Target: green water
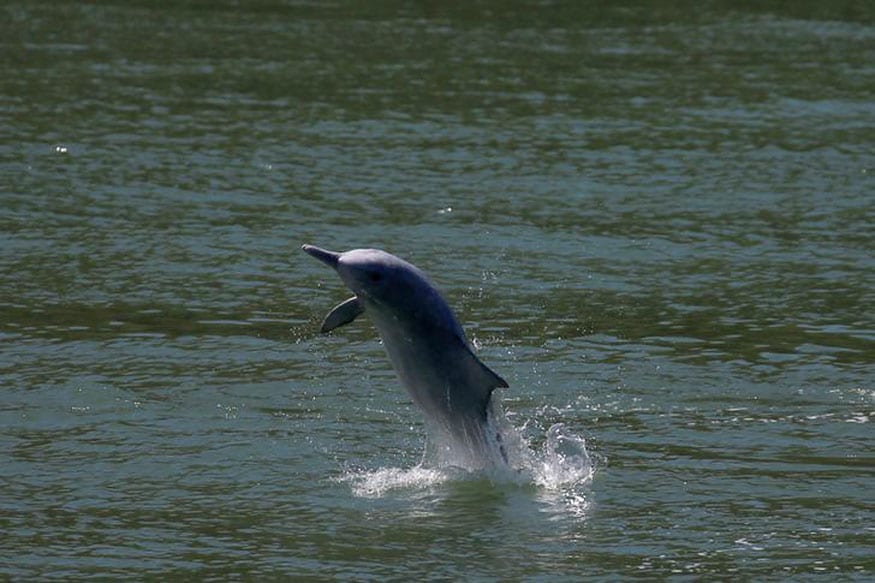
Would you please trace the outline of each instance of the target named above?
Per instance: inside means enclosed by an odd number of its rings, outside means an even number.
[[[870,2],[477,2],[461,8],[437,3],[265,2],[14,2],[0,10],[0,579],[216,579],[567,581],[633,578],[866,580],[874,577],[875,375],[875,10]],[[424,445],[423,421],[397,383],[372,327],[364,319],[325,337],[317,333],[322,316],[348,294],[333,274],[298,250],[303,242],[340,250],[375,245],[423,267],[444,292],[484,361],[509,382],[502,405],[545,469],[541,478],[502,479],[418,468]]]

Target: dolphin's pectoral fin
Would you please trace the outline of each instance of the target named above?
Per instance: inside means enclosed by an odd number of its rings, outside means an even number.
[[[353,296],[335,307],[331,311],[325,318],[321,327],[321,332],[325,333],[351,322],[364,311],[364,306],[357,296]]]

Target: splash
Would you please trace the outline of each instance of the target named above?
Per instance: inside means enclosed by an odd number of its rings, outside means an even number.
[[[591,457],[586,447],[585,439],[568,431],[564,424],[559,423],[553,425],[548,429],[545,442],[539,455],[534,456],[531,469],[533,478],[536,484],[548,489],[557,489],[565,485],[591,481],[594,474],[595,468]]]
[[[348,471],[341,479],[351,483],[353,494],[359,497],[380,498],[396,492],[438,492],[450,483],[486,479],[494,485],[528,488],[535,487],[537,499],[556,515],[584,516],[589,505],[587,488],[595,473],[595,465],[584,438],[571,432],[564,424],[554,424],[541,436],[526,437],[526,426],[521,430],[515,427],[496,406],[498,414],[491,416],[491,428],[496,438],[484,455],[473,459],[470,449],[448,439],[445,435],[430,428],[422,462],[411,468],[386,468]],[[531,442],[542,442],[537,448]]]
[[[341,480],[351,482],[353,495],[364,498],[381,498],[396,490],[408,490],[412,489],[425,490],[449,479],[449,474],[442,470],[424,467],[420,465],[409,469],[393,468],[383,468],[373,471],[349,471]]]
[[[539,454],[533,457],[531,469],[533,482],[540,487],[539,498],[551,512],[556,520],[569,516],[577,518],[586,518],[590,505],[587,488],[595,473],[595,464],[586,447],[585,439],[570,432],[563,423],[553,424],[547,431],[545,441]]]

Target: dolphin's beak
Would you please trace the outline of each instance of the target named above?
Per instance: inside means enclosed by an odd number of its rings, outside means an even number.
[[[301,248],[308,254],[335,269],[337,269],[340,256],[340,254],[335,252],[330,251],[311,245],[304,244]]]

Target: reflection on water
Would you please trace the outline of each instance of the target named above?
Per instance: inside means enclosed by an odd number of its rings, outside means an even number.
[[[622,3],[330,4],[212,2],[91,4],[13,2],[0,10],[3,131],[0,135],[0,488],[0,578],[68,580],[93,576],[269,577],[507,579],[694,575],[786,579],[826,572],[838,578],[871,578],[872,382],[875,363],[873,224],[873,7],[863,1],[792,3]],[[328,274],[297,251],[303,241],[336,249],[379,246],[419,264],[441,288],[482,355],[512,386],[501,393],[509,423],[518,429],[535,462],[523,483],[421,468],[424,431],[366,321],[325,337],[316,332],[325,306],[341,299]]]

